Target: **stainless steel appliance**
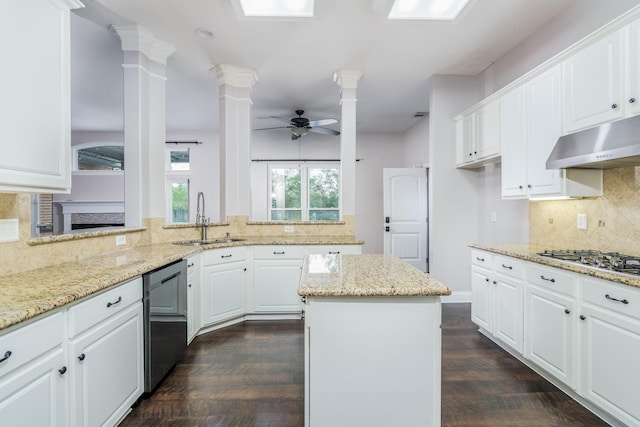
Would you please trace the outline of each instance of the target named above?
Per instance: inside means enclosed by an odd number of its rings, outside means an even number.
[[[144,303],[144,343],[145,393],[151,392],[182,357],[187,345],[187,312],[186,308],[187,288],[187,260],[181,260],[143,275]]]
[[[594,250],[546,250],[538,255],[551,258],[578,263],[583,265],[601,269],[605,269],[614,272],[635,275],[640,275],[640,257],[622,254],[615,252],[602,252]]]

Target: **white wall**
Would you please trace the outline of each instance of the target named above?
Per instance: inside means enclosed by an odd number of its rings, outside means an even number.
[[[395,168],[404,167],[404,148],[401,134],[359,134],[357,138],[357,158],[362,159],[356,165],[356,237],[365,241],[362,249],[362,253],[384,253],[384,248],[383,236],[384,232],[383,185],[383,168]]]
[[[427,166],[429,162],[429,116],[418,119],[416,123],[404,133],[403,137],[404,153],[404,167]]]
[[[478,237],[478,219],[479,205],[482,194],[483,171],[464,170],[455,168],[456,158],[455,131],[453,117],[479,100],[478,78],[458,76],[433,76],[430,104],[429,163],[430,167],[429,194],[430,219],[429,226],[429,244],[430,274],[455,292],[470,292],[469,243],[476,241]]]

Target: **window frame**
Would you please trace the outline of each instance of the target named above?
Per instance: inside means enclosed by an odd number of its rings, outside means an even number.
[[[311,209],[309,205],[309,169],[337,169],[339,182],[338,189],[338,208],[324,208],[324,210],[337,210],[339,218],[334,221],[330,220],[317,220],[324,222],[337,222],[342,220],[341,200],[342,202],[341,174],[340,161],[296,162],[291,162],[283,161],[279,162],[268,163],[267,168],[267,221],[272,222],[289,222],[286,220],[272,220],[272,210],[280,211],[285,210],[301,210],[301,217],[300,221],[307,222],[314,222],[309,220],[309,214]],[[301,186],[301,193],[300,197],[301,203],[301,208],[272,208],[272,195],[271,191],[272,185],[272,169],[283,169],[281,168],[293,169],[297,168],[300,172]],[[313,208],[315,210],[320,208]]]
[[[177,149],[173,147],[166,146],[165,149],[165,222],[169,225],[179,225],[191,223],[192,206],[191,193],[191,182],[193,166],[191,157],[193,153],[189,148],[183,149]],[[186,184],[188,189],[187,205],[188,213],[186,222],[173,222],[173,184]],[[187,151],[189,154],[189,169],[183,170],[171,170],[171,151]]]

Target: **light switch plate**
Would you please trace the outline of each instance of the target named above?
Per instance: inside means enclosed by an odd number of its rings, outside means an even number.
[[[587,214],[577,214],[577,228],[581,230],[586,230],[587,228]]]
[[[284,232],[285,232],[289,233],[294,232],[294,227],[292,226],[284,226]]]
[[[116,246],[118,246],[126,244],[126,235],[118,235],[120,236],[116,236]]]
[[[19,241],[19,224],[18,219],[2,219],[0,222],[0,243],[6,242]]]

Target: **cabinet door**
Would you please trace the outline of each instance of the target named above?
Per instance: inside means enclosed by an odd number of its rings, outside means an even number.
[[[136,303],[127,309],[103,322],[70,342],[69,353],[71,368],[71,413],[73,426],[93,426],[114,425],[120,419],[143,392],[143,346],[142,303]]]
[[[551,195],[562,193],[564,172],[560,170],[546,170],[546,161],[560,135],[561,124],[560,113],[560,67],[556,66],[533,80],[526,85],[527,147],[527,185],[530,196],[541,195]]]
[[[187,338],[188,342],[191,342],[201,328],[202,313],[201,284],[202,273],[201,268],[201,256],[198,254],[187,259],[187,282],[187,315],[188,333]]]
[[[577,365],[575,361],[576,348],[575,321],[575,299],[566,297],[529,285],[525,293],[525,328],[526,332],[525,351],[524,355],[529,359],[566,384],[575,389],[575,380]]]
[[[522,281],[496,274],[494,284],[494,313],[493,330],[494,336],[508,345],[519,353],[523,352],[523,283]]]
[[[492,333],[492,322],[491,315],[492,311],[493,289],[489,271],[478,267],[472,267],[471,273],[472,307],[472,321],[480,327]]]
[[[245,314],[246,282],[246,262],[233,262],[235,263],[222,264],[214,266],[205,266],[203,269],[203,326],[230,319]]]
[[[456,123],[456,161],[457,165],[465,164],[474,161],[475,142],[476,140],[475,112],[461,117]]]
[[[502,198],[513,198],[526,197],[527,191],[527,168],[525,98],[525,90],[523,85],[500,98],[500,136],[502,156],[501,160],[502,166]]]
[[[576,130],[590,127],[601,123],[615,120],[623,117],[624,112],[622,88],[623,63],[621,54],[623,31],[618,31],[590,45],[566,60],[563,64],[564,88],[564,133],[569,133]]]
[[[501,147],[500,132],[500,102],[496,100],[482,107],[477,113],[478,134],[477,149],[475,152],[475,159],[479,160],[499,155]]]
[[[626,80],[626,90],[624,100],[626,104],[628,114],[633,115],[640,113],[640,21],[636,21],[629,26],[629,46],[627,52],[627,57],[629,62]]]
[[[638,366],[638,355],[640,355],[640,322],[625,316],[614,315],[605,310],[583,305],[581,309],[581,324],[582,347],[581,352],[582,380],[580,394],[628,425],[640,425],[640,405],[638,405],[638,386],[640,382],[640,370]]]
[[[0,115],[2,122],[3,139],[11,145],[11,154],[0,158],[0,191],[46,192],[69,193],[71,184],[70,147],[70,34],[69,1],[33,0],[7,0],[3,2],[3,12],[0,16],[0,24],[5,35],[16,34],[20,37],[1,37],[0,46],[5,66],[0,67],[0,92],[4,101],[0,104]]]
[[[4,376],[0,380],[0,424],[7,426],[53,426],[61,427],[69,425],[68,418],[67,382],[68,370],[65,365],[65,359],[62,349],[58,347],[36,362],[24,366],[13,375]],[[59,370],[65,368],[65,373],[61,374]]]
[[[302,265],[302,260],[297,260],[258,260],[254,261],[254,308],[255,312],[300,312],[302,308],[301,298],[297,293],[300,277]]]

